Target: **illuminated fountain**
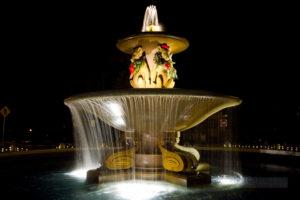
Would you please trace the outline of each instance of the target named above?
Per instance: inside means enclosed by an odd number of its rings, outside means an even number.
[[[235,97],[215,94],[211,92],[194,90],[173,89],[177,75],[172,59],[172,55],[183,51],[188,48],[189,42],[184,38],[160,32],[155,6],[150,6],[146,11],[142,32],[122,39],[117,42],[117,48],[121,51],[132,55],[130,67],[130,83],[134,89],[106,91],[82,94],[65,99],[65,104],[70,108],[73,119],[77,146],[82,147],[82,154],[79,155],[84,164],[80,167],[91,169],[87,174],[87,181],[103,183],[130,179],[155,180],[164,180],[188,187],[211,183],[209,163],[202,163],[200,154],[196,149],[179,145],[181,132],[189,129],[197,125],[215,113],[225,108],[239,105],[241,100]]]

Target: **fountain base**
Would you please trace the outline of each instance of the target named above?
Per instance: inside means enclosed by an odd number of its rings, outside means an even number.
[[[87,171],[87,175],[86,182],[92,184],[98,183],[100,184],[104,183],[121,181],[130,180],[150,180],[165,181],[185,187],[189,188],[192,187],[198,187],[210,184],[211,182],[211,176],[207,173],[202,172],[202,173],[195,174],[191,175],[192,174],[186,174],[174,173],[163,170],[157,171],[150,171],[130,170],[110,171],[102,170],[101,168],[95,169]]]

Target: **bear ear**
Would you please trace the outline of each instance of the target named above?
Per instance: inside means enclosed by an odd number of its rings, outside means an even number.
[[[138,49],[138,48],[142,48],[142,46],[140,45],[133,48],[134,51]]]

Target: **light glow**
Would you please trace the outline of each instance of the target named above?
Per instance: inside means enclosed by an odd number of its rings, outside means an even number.
[[[114,124],[118,125],[119,126],[125,126],[126,125],[124,120],[122,118],[118,118],[114,120]]]
[[[146,27],[146,31],[149,32],[157,32],[162,30],[160,25],[150,25]]]
[[[238,173],[235,173],[236,175],[237,176],[223,175],[215,177],[212,178],[213,182],[216,182],[217,184],[224,185],[241,185],[244,181],[244,179],[242,175]]]
[[[77,178],[84,179],[86,178],[87,172],[89,169],[77,169],[73,171],[66,174]]]
[[[122,107],[117,103],[113,102],[109,102],[107,105],[108,108],[110,112],[112,112],[114,116],[119,116],[119,117],[123,116],[124,113]]]
[[[145,200],[152,199],[156,197],[164,195],[171,192],[178,191],[178,186],[163,182],[153,181],[137,180],[139,181],[127,181],[116,183],[109,184],[106,188],[104,193],[108,194],[109,193],[114,194],[114,195],[117,199],[138,200]]]

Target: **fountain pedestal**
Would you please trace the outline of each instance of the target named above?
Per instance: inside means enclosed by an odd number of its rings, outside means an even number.
[[[87,175],[86,182],[92,184],[98,183],[100,184],[105,183],[122,181],[135,179],[138,180],[151,180],[166,181],[185,187],[196,187],[211,184],[211,178],[209,174],[202,173],[189,175],[183,174],[173,173],[162,170],[163,171],[157,171],[153,172],[149,171],[142,171],[134,170],[136,171],[129,170],[125,170],[116,172],[108,171],[102,171],[99,169],[96,169],[87,171]]]
[[[155,137],[150,134],[143,134],[142,140],[137,142],[137,146],[143,146],[141,147],[135,147],[127,150],[121,151],[109,156],[109,157],[106,161],[106,166],[98,169],[88,171],[87,176],[87,183],[103,183],[117,181],[134,179],[151,180],[163,180],[186,187],[191,187],[210,184],[211,180],[209,173],[210,164],[204,163],[199,163],[199,157],[197,160],[197,155],[192,155],[198,153],[196,149],[188,147],[178,146],[180,136],[179,132],[177,133],[165,133],[163,138],[161,137]],[[138,140],[133,138],[134,142]]]

